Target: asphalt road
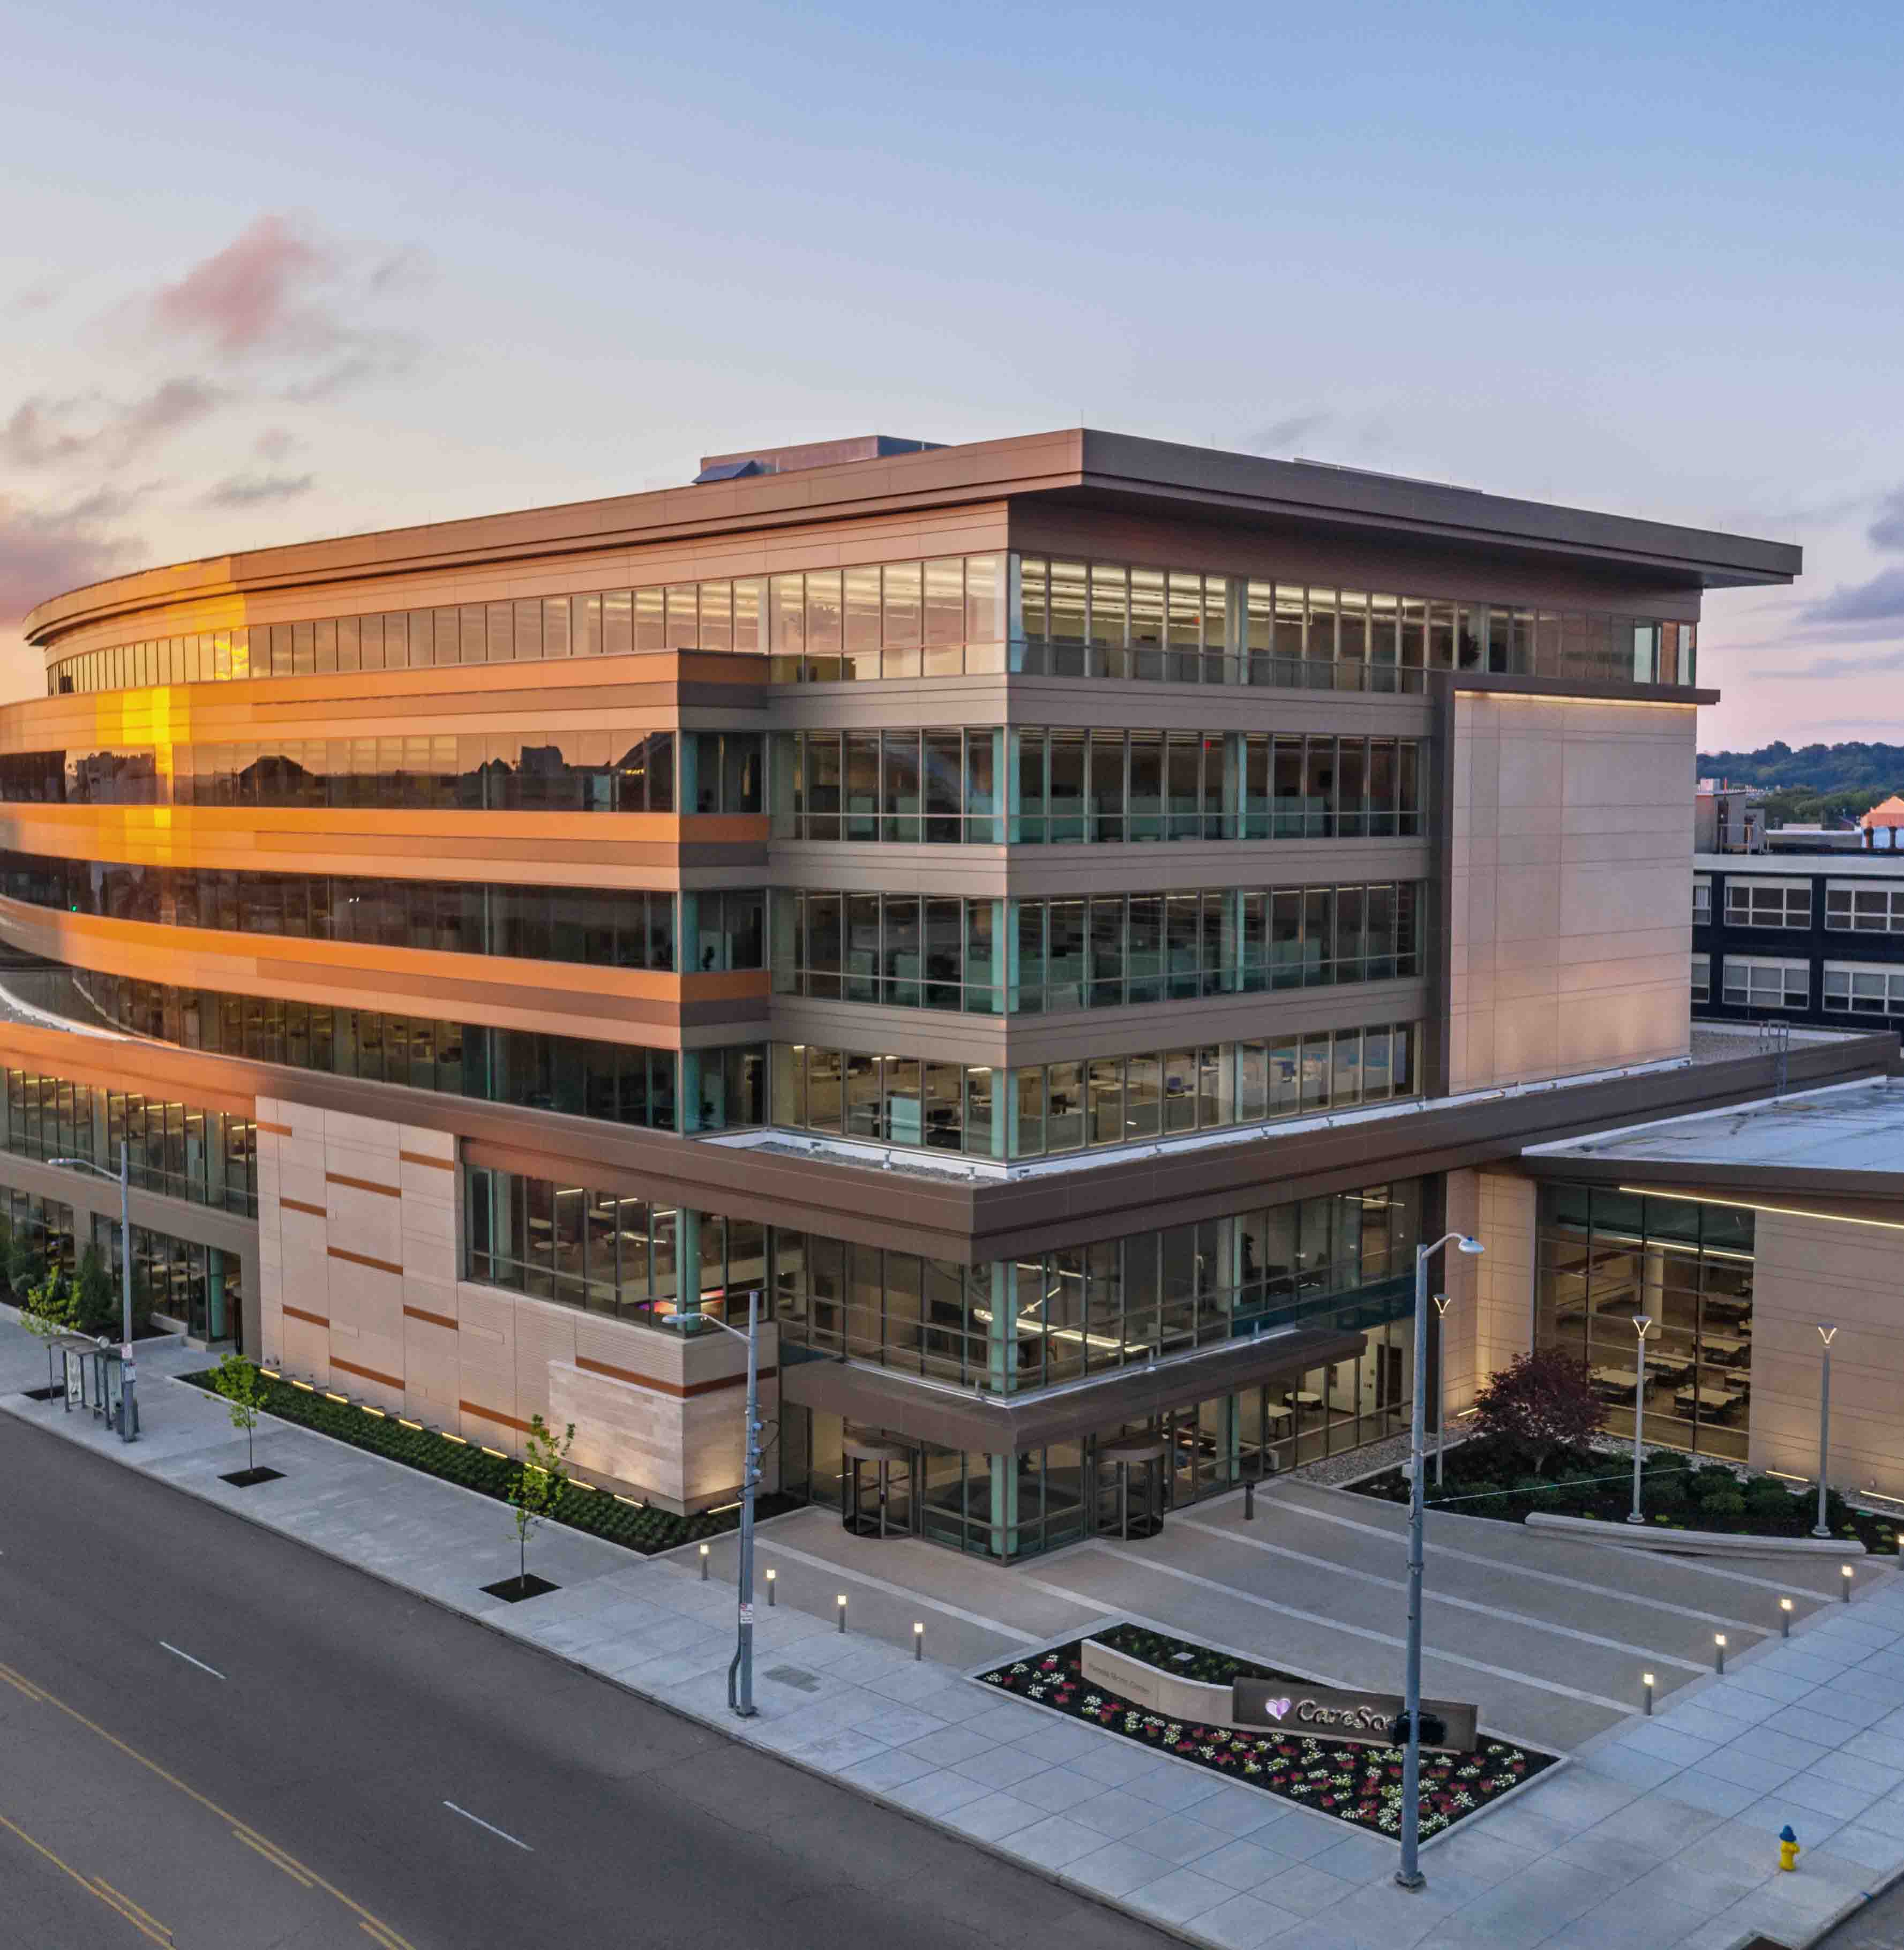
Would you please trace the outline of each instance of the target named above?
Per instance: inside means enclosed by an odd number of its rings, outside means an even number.
[[[534,1943],[740,1950],[960,1950],[1036,1944],[1042,1950],[1155,1950],[1168,1939],[1133,1921],[319,1556],[4,1416],[0,1419],[0,1945],[42,1950],[284,1948],[287,1950],[468,1950]]]
[[[1819,1941],[1815,1950],[1898,1950],[1904,1943],[1904,1883],[1900,1883],[1865,1905]]]

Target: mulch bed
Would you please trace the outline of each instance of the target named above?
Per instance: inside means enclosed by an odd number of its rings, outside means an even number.
[[[1176,1721],[1083,1681],[1080,1640],[983,1672],[981,1681],[1009,1693],[1355,1827],[1397,1839],[1400,1831],[1403,1749]],[[1466,1755],[1421,1754],[1419,1834],[1425,1839],[1472,1814],[1555,1764],[1555,1756],[1485,1737],[1476,1751]],[[1176,1675],[1220,1684],[1239,1676],[1299,1683],[1302,1677],[1239,1659],[1192,1642],[1127,1624],[1092,1634],[1095,1640]]]

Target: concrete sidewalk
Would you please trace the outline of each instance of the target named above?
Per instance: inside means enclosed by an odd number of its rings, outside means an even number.
[[[1536,1945],[1729,1950],[1759,1931],[1796,1949],[1904,1867],[1904,1592],[1893,1572],[1870,1575],[1853,1606],[1830,1605],[1738,1659],[1725,1677],[1686,1684],[1655,1718],[1619,1721],[1495,1811],[1471,1820],[1424,1852],[1428,1889],[1410,1896],[1393,1888],[1394,1845],[972,1684],[961,1665],[910,1656],[911,1620],[927,1621],[928,1643],[964,1661],[1073,1637],[1095,1622],[1087,1612],[1027,1581],[1024,1609],[980,1608],[1018,1575],[934,1553],[945,1578],[911,1577],[909,1564],[888,1554],[882,1572],[836,1562],[824,1512],[800,1512],[762,1529],[760,1565],[782,1569],[783,1603],[758,1615],[758,1718],[740,1723],[725,1708],[735,1600],[731,1583],[702,1581],[694,1550],[645,1561],[603,1542],[548,1526],[531,1543],[531,1567],[563,1588],[520,1606],[490,1600],[480,1588],[515,1571],[515,1545],[503,1506],[307,1431],[268,1421],[259,1432],[259,1459],[285,1472],[282,1481],[240,1491],[219,1479],[245,1459],[221,1403],[170,1378],[207,1359],[173,1344],[142,1349],[143,1439],[123,1446],[90,1418],[17,1393],[45,1381],[44,1351],[17,1327],[0,1325],[0,1407],[930,1822],[1198,1942],[1243,1950],[1283,1941],[1308,1950],[1520,1950]],[[1628,1561],[1616,1551],[1580,1547],[1579,1576],[1607,1585],[1623,1581]],[[1806,1846],[1797,1874],[1776,1874],[1775,1835],[1789,1821]],[[1143,1607],[1094,1580],[1106,1617],[1143,1615]],[[830,1600],[847,1590],[849,1630],[838,1631]]]

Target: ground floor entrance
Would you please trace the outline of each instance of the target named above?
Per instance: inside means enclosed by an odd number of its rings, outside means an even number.
[[[996,1561],[1020,1560],[1093,1537],[1137,1539],[1157,1535],[1172,1513],[1237,1486],[1377,1441],[1405,1428],[1412,1367],[1412,1322],[1405,1319],[1367,1324],[1360,1355],[1092,1431],[1075,1440],[1011,1454],[961,1451],[911,1441],[890,1429],[865,1429],[838,1416],[784,1402],[781,1419],[781,1486],[788,1493],[838,1510],[843,1528],[861,1537],[918,1536]]]

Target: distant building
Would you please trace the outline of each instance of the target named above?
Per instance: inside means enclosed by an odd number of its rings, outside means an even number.
[[[1751,789],[1711,780],[1700,780],[1695,798],[1694,852],[1700,853],[1753,853],[1764,851],[1765,831],[1762,809],[1752,802]]]
[[[1896,850],[1899,844],[1899,830],[1904,826],[1904,799],[1894,793],[1863,815],[1859,824],[1865,836],[1865,844],[1873,850]]]

